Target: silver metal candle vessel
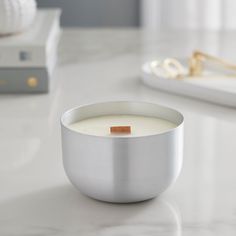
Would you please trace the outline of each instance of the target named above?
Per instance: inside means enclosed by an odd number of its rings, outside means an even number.
[[[183,148],[183,118],[182,114],[175,110],[155,104],[140,102],[110,102],[87,105],[74,108],[64,113],[61,118],[62,136],[63,162],[66,173],[73,185],[86,195],[99,200],[110,202],[124,203],[141,201],[153,198],[157,196],[161,193],[176,180],[180,172],[182,164]],[[97,136],[80,133],[69,128],[67,126],[82,119],[105,115],[122,115],[120,114],[133,115],[138,115],[162,118],[175,123],[176,127],[165,132],[158,134],[137,137],[121,136]]]

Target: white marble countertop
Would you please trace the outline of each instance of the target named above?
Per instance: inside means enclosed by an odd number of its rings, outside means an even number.
[[[146,33],[136,30],[85,30],[72,29],[64,31],[60,46],[59,65],[55,73],[55,85],[50,94],[36,95],[0,95],[0,232],[2,236],[37,235],[63,235],[67,236],[78,235],[88,236],[103,235],[183,235],[192,236],[219,235],[236,236],[236,229],[236,110],[169,94],[146,87],[140,81],[140,64],[147,59],[162,56],[186,56],[196,47],[232,59],[236,59],[235,46],[236,33],[177,32],[173,33]],[[60,127],[59,118],[63,111],[76,105],[107,100],[137,100],[160,103],[180,110],[185,115],[185,142],[183,170],[177,182],[158,198],[150,201],[134,204],[109,204],[96,201],[82,195],[71,186],[63,170],[60,137]]]

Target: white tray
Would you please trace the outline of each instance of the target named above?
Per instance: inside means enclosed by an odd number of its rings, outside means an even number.
[[[229,77],[222,75],[210,75],[206,77],[199,77],[179,79],[175,79],[165,78],[159,77],[153,74],[149,66],[149,62],[142,65],[142,80],[146,85],[173,93],[199,99],[206,101],[228,106],[236,108],[236,77]]]

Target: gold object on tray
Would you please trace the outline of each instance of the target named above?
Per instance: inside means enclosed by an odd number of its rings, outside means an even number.
[[[217,66],[228,70],[232,70],[236,72],[236,65],[229,62],[220,58],[210,55],[200,51],[194,51],[189,61],[189,76],[200,76],[203,74],[204,68],[204,62],[208,61],[215,64]]]
[[[190,78],[196,76],[203,76],[205,71],[206,64],[207,62],[214,65],[218,69],[223,69],[235,72],[235,77],[236,75],[236,65],[229,62],[220,58],[213,56],[203,52],[195,50],[192,54],[192,55],[189,60],[189,64],[187,68],[181,64],[181,62],[176,59],[172,58],[167,58],[161,61],[159,61],[155,60],[149,63],[152,73],[159,77],[168,78],[179,79],[183,79],[186,75]],[[228,76],[227,72],[224,76]]]

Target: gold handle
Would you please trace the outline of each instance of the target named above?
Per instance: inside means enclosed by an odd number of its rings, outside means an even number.
[[[207,60],[212,62],[219,66],[220,66],[226,69],[236,71],[236,65],[233,64],[227,61],[217,57],[204,53],[200,51],[194,51],[189,61],[189,75],[192,76],[201,76],[203,72],[204,68],[204,62],[207,61]]]

